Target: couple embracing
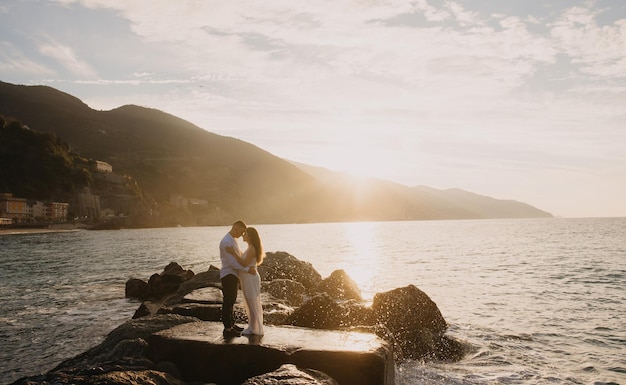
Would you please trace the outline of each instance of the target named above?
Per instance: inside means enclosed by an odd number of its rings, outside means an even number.
[[[228,338],[241,336],[242,334],[251,335],[263,335],[263,311],[260,296],[260,284],[261,280],[256,267],[262,262],[264,255],[262,243],[256,229],[252,227],[247,227],[243,221],[237,221],[232,225],[231,229],[223,238],[220,243],[220,257],[222,266],[220,272],[223,295],[222,320],[224,327],[223,335]],[[239,285],[240,283],[244,295],[246,312],[248,319],[248,327],[244,329],[235,324],[234,309]],[[241,235],[248,248],[242,253],[236,241]]]

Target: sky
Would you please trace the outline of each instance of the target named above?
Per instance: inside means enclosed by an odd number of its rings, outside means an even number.
[[[129,103],[158,109],[189,121],[208,131],[249,142],[281,158],[335,170],[394,181],[408,186],[423,185],[440,189],[457,188],[496,198],[517,200],[562,217],[626,217],[626,2],[622,0],[410,0],[229,1],[153,0],[0,0],[0,80],[14,84],[47,85],[77,97],[96,110],[109,110]]]

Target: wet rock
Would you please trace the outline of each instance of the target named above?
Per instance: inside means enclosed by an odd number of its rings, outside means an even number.
[[[442,337],[447,329],[447,324],[435,303],[422,291],[413,285],[408,286],[377,294],[373,297],[372,310],[376,321],[386,326],[394,336],[395,340],[399,342],[402,356],[406,358],[422,359],[434,356],[434,352],[440,347]]]
[[[214,304],[221,304],[223,301],[223,295],[221,287],[211,286],[205,286],[194,290],[184,295],[180,302],[184,303],[188,302],[191,303]],[[203,273],[197,274],[199,275]]]
[[[215,321],[217,322],[221,320],[221,304],[182,304],[172,308],[170,313],[186,316],[191,316],[199,319],[205,321]]]
[[[363,301],[359,287],[355,281],[351,279],[347,273],[343,270],[336,270],[331,273],[331,275],[322,281],[315,289],[318,292],[322,292],[326,293],[336,300],[350,300]]]
[[[159,303],[155,303],[150,301],[144,301],[135,312],[132,318],[133,319],[154,315],[158,314],[158,311],[161,306],[163,306]]]
[[[140,279],[135,278],[131,278],[126,282],[125,287],[125,298],[134,298],[143,300],[147,299],[151,296],[151,292],[150,287],[147,282]]]
[[[164,361],[173,362],[179,369],[186,381],[195,382],[215,382],[219,384],[240,384],[249,378],[273,371],[285,364],[293,364],[300,368],[313,369],[325,373],[340,384],[351,385],[393,385],[395,370],[393,355],[388,344],[374,334],[366,333],[321,330],[269,325],[265,326],[265,335],[227,339],[222,336],[222,324],[213,322],[199,322],[182,325],[153,334],[149,340],[149,357],[155,362]]]
[[[198,273],[191,278],[183,282],[179,287],[174,295],[167,299],[167,303],[172,303],[181,302],[185,296],[199,289],[212,287],[218,289],[221,296],[221,281],[219,275],[219,270],[215,270],[211,268],[205,272]],[[210,298],[212,300],[216,300],[217,296],[215,295]],[[220,303],[221,299],[219,299]]]
[[[336,381],[326,374],[317,370],[307,369],[300,369],[292,364],[285,364],[275,371],[257,376],[249,379],[241,385],[301,385],[305,384],[310,385],[339,385]]]
[[[182,276],[164,274],[166,275],[157,274],[153,274],[150,278],[148,282],[150,289],[151,297],[156,298],[162,298],[167,295],[176,292],[184,280]]]
[[[304,286],[299,282],[287,279],[275,279],[271,281],[262,281],[262,290],[270,294],[277,299],[284,299],[294,306],[299,306],[303,303],[306,290]]]
[[[192,270],[184,270],[180,265],[175,262],[171,262],[164,269],[162,273],[152,275],[147,282],[140,279],[134,278],[129,279],[126,283],[125,294],[127,298],[134,298],[142,300],[149,299],[155,301],[161,300],[165,297],[178,292],[184,282],[192,280],[195,275]],[[189,292],[193,290],[192,286],[205,277],[194,279],[192,283],[182,287]]]
[[[267,252],[264,260],[258,269],[260,276],[263,281],[271,281],[277,279],[287,279],[299,282],[304,286],[308,293],[312,293],[317,286],[321,283],[322,279],[321,275],[314,269],[311,263],[299,260],[292,255],[286,252],[278,251],[280,252]]]
[[[179,276],[185,281],[193,277],[195,273],[191,270],[186,270],[181,267],[178,263],[174,262],[170,262],[164,269],[161,275],[170,275]]]
[[[32,385],[37,384],[46,385],[50,384],[69,385],[130,385],[141,384],[164,385],[185,385],[186,383],[167,373],[153,370],[124,371],[114,371],[98,373],[94,370],[81,374],[53,373],[21,379],[11,385]]]
[[[354,302],[339,303],[325,293],[321,293],[311,298],[298,308],[285,320],[285,324],[290,325],[318,329],[337,329],[351,326],[364,325],[370,325],[372,322],[371,310],[361,304]]]
[[[171,374],[160,372],[154,362],[147,357],[148,349],[148,337],[153,333],[186,323],[201,322],[196,318],[173,315],[146,317],[126,322],[111,332],[102,343],[91,349],[61,363],[46,374],[21,378],[12,384],[14,385],[55,384],[136,384],[140,383],[181,385],[184,383]],[[170,366],[175,373],[177,371]]]

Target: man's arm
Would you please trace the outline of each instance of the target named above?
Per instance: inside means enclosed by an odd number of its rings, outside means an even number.
[[[244,267],[237,259],[235,256],[228,251],[228,248],[232,248],[234,249],[233,245],[229,244],[220,244],[220,251],[222,259],[222,263],[236,270],[241,270],[248,271],[248,268]]]

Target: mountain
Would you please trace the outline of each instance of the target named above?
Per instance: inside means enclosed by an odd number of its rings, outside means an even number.
[[[173,218],[169,224],[198,225],[228,224],[240,218],[252,223],[279,223],[336,221],[524,217],[551,217],[548,213],[518,202],[502,201],[456,190],[440,190],[418,187],[409,187],[383,180],[353,178],[339,174],[316,172],[314,167],[291,163],[253,145],[240,140],[215,134],[162,111],[130,105],[107,111],[95,111],[75,97],[46,86],[26,86],[0,82],[0,113],[8,120],[18,120],[33,130],[56,135],[82,156],[112,164],[115,173],[131,176],[159,206],[160,215]]]

